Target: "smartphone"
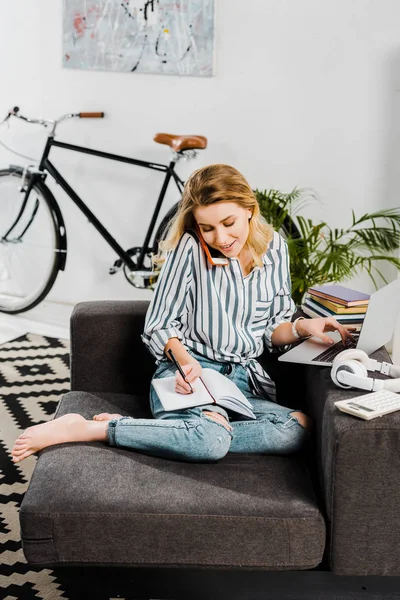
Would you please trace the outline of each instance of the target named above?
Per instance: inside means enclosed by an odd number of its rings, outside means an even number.
[[[211,265],[216,266],[224,266],[229,265],[229,259],[218,252],[218,250],[211,248],[205,241],[201,233],[200,228],[196,225],[197,232],[199,236],[200,242],[206,254],[207,258]]]

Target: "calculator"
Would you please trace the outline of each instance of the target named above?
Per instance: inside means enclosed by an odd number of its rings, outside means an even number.
[[[398,394],[388,390],[381,390],[374,392],[346,400],[338,401],[334,403],[338,409],[342,411],[365,420],[369,420],[377,417],[381,417],[386,414],[400,410],[400,394]]]

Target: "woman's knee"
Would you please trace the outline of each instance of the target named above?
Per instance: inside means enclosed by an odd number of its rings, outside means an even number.
[[[309,443],[311,439],[313,422],[308,416],[301,413],[297,412],[295,413],[290,413],[289,418],[286,425],[290,424],[291,425],[283,428],[286,434],[285,439],[285,443],[282,454],[291,454],[304,449]],[[296,417],[300,414],[299,418]]]
[[[232,434],[226,428],[226,427],[210,417],[205,416],[202,423],[197,429],[198,434],[193,451],[193,459],[199,462],[214,462],[222,459],[228,452],[231,444]]]
[[[294,412],[289,413],[289,417],[294,417],[297,422],[305,429],[311,431],[313,430],[313,420],[305,414],[301,412]]]

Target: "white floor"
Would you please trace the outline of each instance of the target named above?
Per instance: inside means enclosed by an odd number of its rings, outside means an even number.
[[[8,315],[4,313],[0,313],[0,344],[16,338],[28,332],[66,339],[70,338],[69,327],[70,316],[73,309],[73,305],[67,304],[43,302],[37,307],[27,312],[16,315]]]

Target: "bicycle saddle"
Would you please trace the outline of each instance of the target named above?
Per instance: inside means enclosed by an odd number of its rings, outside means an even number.
[[[164,133],[157,133],[153,138],[155,142],[162,144],[168,145],[176,152],[178,152],[189,149],[205,149],[207,146],[207,138],[202,136],[192,135],[176,135]]]

